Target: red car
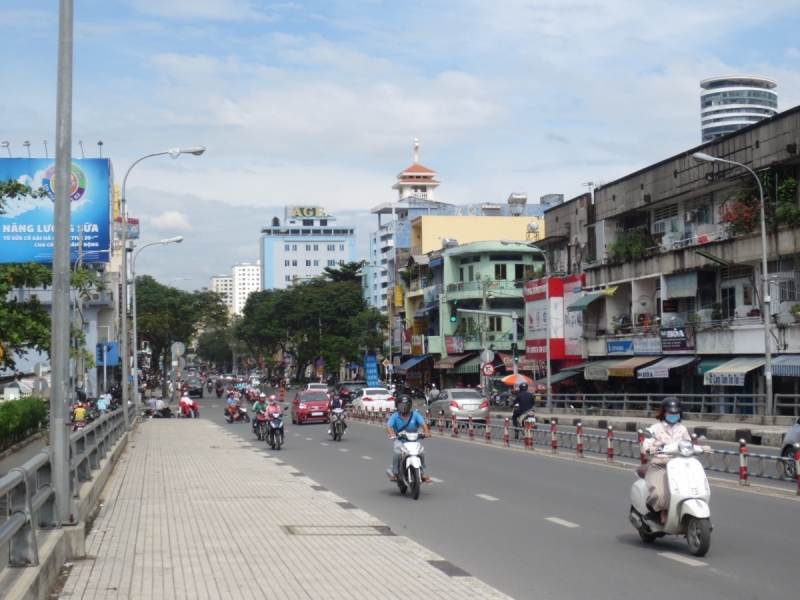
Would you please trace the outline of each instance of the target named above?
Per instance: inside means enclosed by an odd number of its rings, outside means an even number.
[[[291,409],[291,414],[292,424],[300,424],[314,422],[327,422],[329,418],[329,410],[328,406],[329,400],[328,395],[322,391],[305,390],[298,393],[292,402]]]

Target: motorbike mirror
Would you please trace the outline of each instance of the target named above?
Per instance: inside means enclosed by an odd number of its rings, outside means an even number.
[[[654,437],[652,433],[649,429],[644,429],[642,432],[644,437],[647,438],[652,438]]]

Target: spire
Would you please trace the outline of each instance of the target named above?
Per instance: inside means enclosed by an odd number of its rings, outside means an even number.
[[[418,164],[419,162],[418,156],[419,146],[419,142],[417,137],[415,137],[414,142],[414,164]]]

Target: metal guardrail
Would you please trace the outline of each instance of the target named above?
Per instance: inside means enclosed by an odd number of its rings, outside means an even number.
[[[7,498],[8,518],[0,527],[0,546],[9,543],[9,555],[8,566],[20,567],[37,566],[39,561],[36,531],[42,529],[55,529],[61,526],[56,509],[56,492],[53,486],[52,463],[52,451],[47,448],[19,467],[13,469],[0,480],[0,495]],[[75,500],[80,498],[80,484],[92,480],[92,471],[100,469],[100,463],[125,431],[125,422],[122,410],[115,410],[70,435],[69,440],[70,450],[69,469],[71,516],[76,513]],[[137,406],[133,403],[128,406],[130,423],[135,423]]]
[[[553,408],[571,408],[590,412],[594,410],[625,410],[654,411],[658,409],[663,399],[672,394],[552,394]],[[699,413],[762,414],[766,414],[766,396],[757,394],[674,394],[682,403],[684,412]],[[794,403],[784,402],[775,405],[788,410],[798,410],[800,397],[779,396],[784,399],[793,398]]]

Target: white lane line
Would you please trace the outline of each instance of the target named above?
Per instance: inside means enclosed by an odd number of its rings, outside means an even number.
[[[312,438],[307,438],[309,437],[305,438],[307,441],[312,441]]]
[[[301,434],[294,433],[296,434],[292,434],[295,436],[299,436]]]
[[[554,517],[551,517],[544,519],[550,522],[570,528],[575,528],[579,527],[579,525],[571,522]]]
[[[211,405],[212,408],[218,408],[218,405]]]
[[[367,456],[363,456],[360,458],[367,460],[372,460],[372,457]]]
[[[708,563],[703,562],[696,560],[677,554],[670,552],[666,552],[664,553],[659,553],[659,557],[660,556],[691,566],[699,567],[704,566],[708,566]]]
[[[321,443],[321,445],[326,446],[330,445],[327,443]]]
[[[497,501],[500,500],[496,498],[485,494],[476,494],[477,497],[484,499],[488,501]]]
[[[443,480],[434,477],[430,477],[431,481],[435,483],[443,483]]]
[[[344,452],[348,452],[350,450],[343,448],[341,448],[340,451]]]

